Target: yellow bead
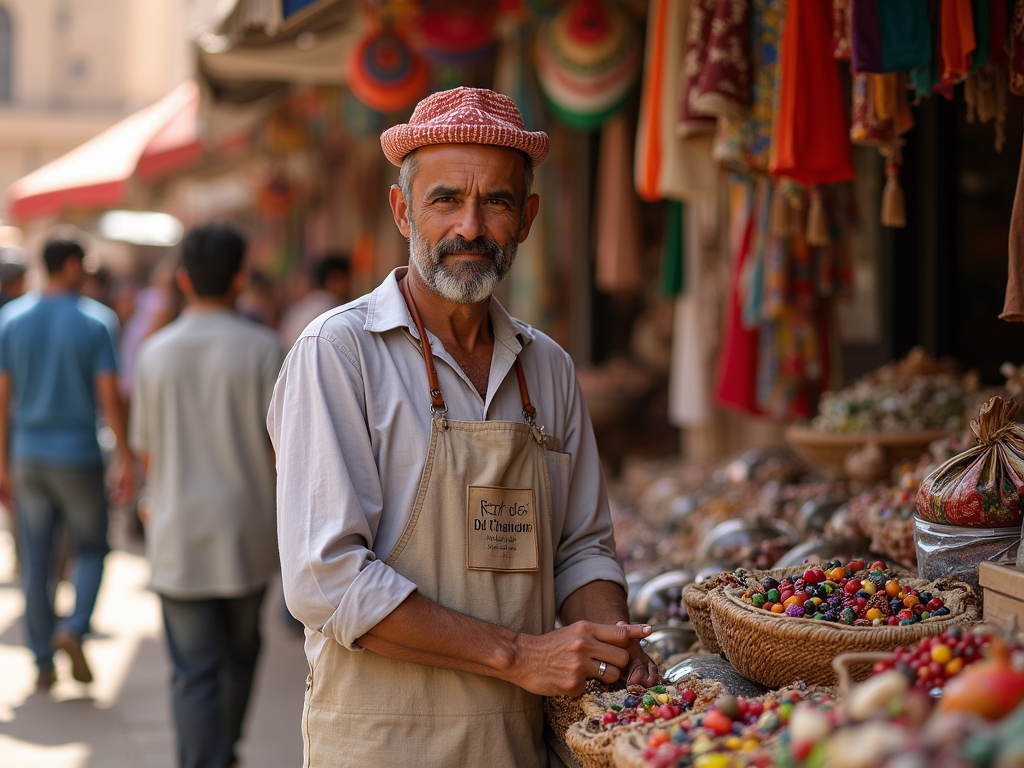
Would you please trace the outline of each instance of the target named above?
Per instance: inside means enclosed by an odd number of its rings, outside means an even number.
[[[931,657],[933,661],[944,665],[952,659],[952,649],[943,644],[935,645],[931,650]]]
[[[697,757],[694,762],[694,768],[728,768],[732,763],[730,755],[723,753],[710,753],[708,754],[703,754]]]
[[[714,749],[714,745],[710,737],[705,734],[700,734],[693,740],[692,749],[693,754],[698,755],[708,752]]]
[[[877,586],[869,580],[863,580],[861,588],[866,592],[871,595],[875,594],[877,590]]]
[[[671,703],[671,694],[667,693],[658,693],[654,694],[655,700],[660,704],[667,704]]]
[[[742,751],[747,752],[757,749],[760,745],[759,741],[755,739],[748,739],[742,743]]]
[[[947,676],[953,676],[960,672],[964,664],[964,660],[960,656],[952,659],[947,663],[945,665],[945,672]]]
[[[738,736],[733,735],[728,737],[725,741],[725,746],[729,749],[735,751],[740,749],[742,745],[742,739]]]
[[[866,619],[873,621],[876,619],[880,619],[883,615],[879,609],[875,608],[871,608],[866,611],[865,616]]]

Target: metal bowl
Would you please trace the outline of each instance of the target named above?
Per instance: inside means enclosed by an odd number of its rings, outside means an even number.
[[[820,499],[812,499],[805,502],[798,510],[795,521],[797,529],[805,535],[821,534],[837,510],[850,500],[847,496],[833,496]]]
[[[838,537],[820,537],[810,539],[799,544],[791,549],[774,564],[773,568],[778,568],[798,566],[811,562],[826,562],[833,559],[838,559],[845,562],[855,558],[862,558],[870,562],[874,558],[868,551],[868,540],[864,538]]]
[[[714,561],[718,561],[731,564],[728,570],[741,564],[731,553],[740,548],[754,546],[764,541],[784,537],[793,545],[801,540],[799,533],[791,524],[781,520],[749,520],[741,518],[736,518],[719,523],[705,535],[695,551],[695,562],[701,565]]]
[[[634,622],[650,622],[655,616],[667,613],[672,605],[680,606],[681,602],[681,594],[684,587],[693,581],[693,576],[690,572],[682,570],[673,570],[661,574],[647,581],[638,591],[635,598],[630,605],[630,616]]]
[[[641,639],[640,644],[648,654],[659,653],[664,661],[678,654],[687,652],[698,640],[695,630],[689,624],[682,625],[655,625],[647,638]]]
[[[751,698],[763,695],[769,690],[740,674],[727,660],[716,654],[703,654],[690,657],[669,668],[664,675],[665,682],[675,685],[687,675],[696,673],[707,679],[714,680],[722,684],[730,694]]]

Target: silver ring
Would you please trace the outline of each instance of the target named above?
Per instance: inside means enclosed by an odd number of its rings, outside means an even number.
[[[603,677],[607,669],[607,662],[601,661],[599,665],[599,677],[603,679]]]

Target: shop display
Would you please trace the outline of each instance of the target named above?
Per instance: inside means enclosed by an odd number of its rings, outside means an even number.
[[[688,588],[682,593],[701,641],[707,632],[706,615],[710,612],[715,644],[739,672],[757,682],[773,688],[800,679],[812,684],[831,685],[837,678],[830,662],[843,652],[886,651],[914,642],[924,636],[938,634],[953,624],[968,625],[978,620],[977,594],[967,585],[946,578],[927,582],[900,573],[895,580],[881,562],[872,566],[852,573],[862,575],[877,572],[884,585],[896,580],[900,587],[892,596],[873,596],[863,589],[865,580],[849,576],[840,577],[835,567],[826,582],[843,591],[842,605],[821,600],[826,607],[820,621],[784,613],[799,600],[795,599],[779,615],[754,604],[752,596],[763,591],[766,578],[780,583],[786,578],[802,577],[807,567],[736,575],[739,586],[729,585],[729,578],[719,578],[723,585],[701,591]],[[921,594],[942,601],[933,603],[934,617],[925,604],[915,612],[913,596],[920,605]],[[892,601],[903,593],[900,610],[894,611]],[[867,619],[868,610],[876,610],[880,615]],[[895,613],[897,621],[891,625],[887,619]],[[929,619],[920,620],[924,612],[929,612]],[[812,579],[819,577],[812,567]],[[873,618],[885,619],[876,625]]]

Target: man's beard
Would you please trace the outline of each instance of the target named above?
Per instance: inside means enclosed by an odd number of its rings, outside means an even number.
[[[503,249],[494,240],[477,239],[470,242],[460,236],[440,241],[431,249],[426,237],[421,234],[410,217],[409,222],[410,232],[409,243],[410,259],[420,278],[432,292],[452,302],[463,304],[473,304],[487,300],[510,270],[515,259],[518,245],[517,238],[513,237]],[[444,264],[444,257],[456,253],[484,254],[489,259],[460,261],[453,266]]]

